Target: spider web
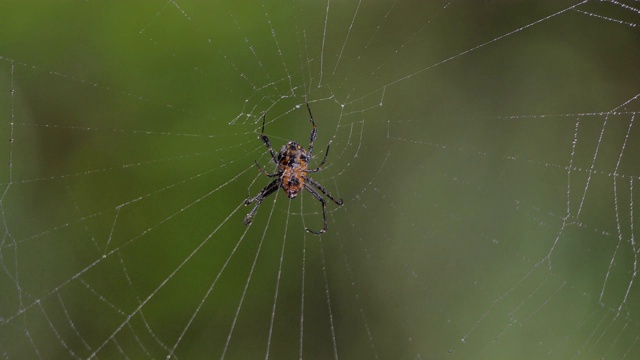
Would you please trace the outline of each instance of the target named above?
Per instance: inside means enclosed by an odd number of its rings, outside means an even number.
[[[356,0],[339,2],[258,2],[242,6],[183,1],[132,3],[3,4],[0,10],[0,127],[2,134],[0,177],[0,354],[6,358],[414,358],[488,359],[505,358],[635,359],[640,353],[640,332],[637,240],[640,134],[636,118],[640,101],[639,3],[635,1],[462,2],[450,1],[391,1],[370,3]],[[271,181],[255,169],[254,160],[272,172],[274,166],[259,136],[262,116],[266,111],[266,132],[276,150],[291,139],[306,147],[310,129],[305,102],[310,104],[319,131],[310,168],[317,166],[331,143],[328,162],[313,178],[346,203],[340,207],[327,200],[328,232],[318,237],[303,230],[322,226],[321,205],[308,192],[291,201],[279,191],[263,202],[249,227],[241,222],[251,208],[242,204]]]

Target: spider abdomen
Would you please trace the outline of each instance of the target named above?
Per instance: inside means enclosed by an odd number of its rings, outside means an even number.
[[[302,191],[304,187],[304,176],[302,172],[298,166],[297,168],[289,169],[284,172],[282,176],[282,189],[286,192],[288,197],[292,199],[296,197],[298,193]]]
[[[281,178],[281,186],[286,193],[288,197],[292,199],[296,197],[298,193],[303,190],[305,181],[305,172],[307,168],[307,158],[306,151],[299,145],[295,142],[290,142],[282,147],[282,148],[278,155],[279,164],[278,165],[279,171],[282,173]]]

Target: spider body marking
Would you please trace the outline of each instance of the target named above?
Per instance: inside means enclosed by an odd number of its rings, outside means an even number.
[[[306,178],[305,173],[307,170],[308,159],[306,151],[297,143],[292,141],[282,147],[277,157],[278,165],[278,170],[282,173],[281,177],[282,181],[281,187],[286,192],[288,197],[291,199],[295,198],[302,189],[303,191]]]
[[[267,173],[256,161],[256,165],[261,173],[269,177],[277,177],[266,186],[254,197],[245,200],[245,205],[257,203],[244,220],[245,225],[249,224],[264,199],[275,192],[281,187],[290,199],[294,198],[304,189],[311,193],[322,204],[323,220],[323,227],[320,231],[306,230],[315,234],[321,234],[327,231],[326,208],[326,201],[315,189],[319,191],[338,205],[343,205],[343,200],[334,198],[324,187],[306,174],[320,171],[327,159],[330,143],[327,147],[324,158],[316,169],[308,169],[308,163],[312,156],[313,148],[317,133],[317,127],[315,123],[308,103],[306,103],[312,127],[311,136],[308,152],[295,141],[291,141],[284,145],[276,156],[269,140],[264,131],[266,111],[263,115],[262,129],[260,138],[265,144],[278,170],[272,174]]]

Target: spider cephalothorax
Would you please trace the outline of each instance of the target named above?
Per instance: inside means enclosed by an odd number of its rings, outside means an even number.
[[[323,164],[326,162],[330,144],[327,147],[324,158],[316,169],[308,170],[308,162],[312,157],[313,148],[317,133],[317,128],[315,123],[308,102],[307,107],[309,113],[312,126],[309,148],[308,152],[296,142],[292,141],[283,146],[277,156],[274,151],[267,136],[264,133],[266,113],[263,114],[263,120],[261,138],[267,147],[272,159],[278,168],[276,173],[270,174],[263,170],[261,166],[255,161],[259,171],[269,177],[278,177],[261,190],[255,197],[245,200],[245,206],[255,202],[256,204],[250,213],[245,217],[244,222],[247,226],[251,221],[261,203],[265,198],[274,193],[281,187],[289,198],[293,199],[304,189],[311,193],[315,198],[321,202],[323,211],[323,228],[317,232],[307,228],[306,230],[312,233],[319,234],[323,233],[327,230],[326,209],[326,202],[313,188],[317,189],[338,205],[344,204],[341,198],[337,200],[322,186],[306,174],[313,172],[319,172]]]

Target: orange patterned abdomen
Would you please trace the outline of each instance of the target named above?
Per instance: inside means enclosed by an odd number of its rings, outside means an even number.
[[[302,171],[302,167],[293,167],[285,170],[282,176],[282,189],[286,192],[288,197],[292,199],[296,197],[299,192],[303,190],[304,186],[304,174]]]
[[[286,193],[288,197],[292,199],[296,197],[298,193],[303,190],[305,181],[305,172],[307,168],[307,156],[305,150],[295,142],[290,142],[284,146],[283,146],[279,154],[279,171],[282,172],[281,178],[282,182],[281,186]]]

